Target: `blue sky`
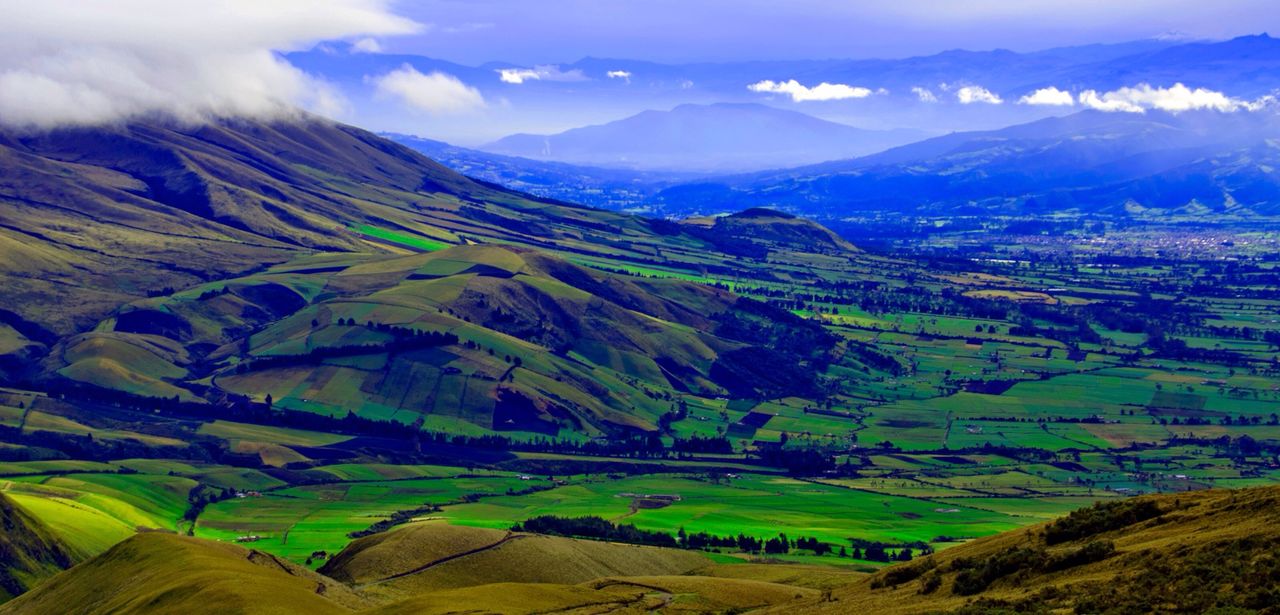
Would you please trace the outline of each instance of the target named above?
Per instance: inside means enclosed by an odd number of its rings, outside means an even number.
[[[1224,72],[1213,66],[1162,71],[1160,66],[1135,76],[1128,68],[1090,73],[1093,49],[1071,70],[1020,62],[1003,54],[958,54],[901,64],[878,62],[798,62],[807,59],[895,58],[932,55],[947,49],[1032,51],[1051,47],[1132,41],[1172,33],[1191,39],[1222,39],[1280,29],[1280,11],[1271,0],[892,0],[834,2],[813,0],[114,0],[109,2],[0,0],[0,124],[29,130],[118,122],[162,113],[191,124],[225,117],[286,118],[304,110],[375,130],[410,133],[473,146],[516,132],[550,133],[688,103],[751,102],[788,109],[863,128],[925,130],[933,133],[1000,127],[1089,108],[1137,112],[1156,104],[1235,109],[1280,97],[1280,86],[1267,71]],[[671,64],[718,62],[737,64],[655,66],[645,61]],[[609,60],[571,64],[585,56]]]
[[[1280,9],[1274,0],[875,0],[864,1],[777,0],[421,0],[393,4],[393,10],[428,26],[420,34],[385,40],[383,48],[473,64],[496,60],[521,63],[568,62],[587,56],[641,59],[668,62],[924,56],[954,47],[975,50],[1006,48],[1022,51],[1058,46],[1134,40],[1175,32],[1198,38],[1225,38],[1271,30],[1280,33]]]

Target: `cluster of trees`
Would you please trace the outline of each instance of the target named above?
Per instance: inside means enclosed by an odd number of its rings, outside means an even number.
[[[680,546],[675,537],[668,533],[638,529],[632,524],[615,524],[599,517],[592,516],[571,518],[544,515],[528,519],[523,524],[517,523],[512,527],[512,531],[518,531],[568,537],[587,538],[617,542],[675,548]]]
[[[595,516],[569,518],[543,514],[514,525],[511,531],[517,531],[575,538],[585,538],[635,544],[696,550],[735,549],[747,553],[773,555],[787,554],[797,550],[805,550],[817,555],[826,555],[835,552],[833,545],[811,537],[788,538],[784,533],[762,539],[740,533],[736,536],[720,536],[705,532],[689,533],[682,526],[675,535],[659,531],[641,530],[630,524],[617,524]],[[913,549],[922,554],[932,553],[930,546],[922,542],[903,545],[852,539],[853,550],[840,546],[838,556],[879,562],[910,561],[913,557]]]
[[[459,344],[459,338],[453,333],[429,331],[369,322],[366,326],[377,331],[392,335],[392,340],[382,343],[316,347],[303,354],[277,355],[256,358],[243,362],[237,366],[237,372],[244,373],[250,371],[277,368],[305,364],[310,364],[333,358],[357,356],[387,352],[392,353]],[[339,319],[340,323],[354,325],[354,321],[350,319]]]

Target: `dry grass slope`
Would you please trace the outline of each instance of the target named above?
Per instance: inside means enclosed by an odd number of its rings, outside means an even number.
[[[105,553],[56,576],[26,594],[0,607],[3,614],[64,614],[74,604],[74,612],[84,615],[129,613],[248,614],[305,613],[312,615],[344,613],[367,604],[343,585],[273,557],[226,544],[168,534],[144,533],[122,542]]]
[[[891,614],[929,612],[988,613],[1017,612],[1144,613],[1280,613],[1280,487],[1263,487],[1234,491],[1205,491],[1122,500],[1084,509],[1052,522],[981,539],[908,564],[900,565],[835,591],[828,601],[817,600],[804,605],[801,612],[824,613],[871,612]]]

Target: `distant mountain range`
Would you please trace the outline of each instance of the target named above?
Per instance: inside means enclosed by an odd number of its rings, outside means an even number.
[[[802,113],[753,103],[720,103],[708,105],[683,104],[668,111],[647,111],[607,124],[578,128],[551,135],[515,134],[479,148],[492,153],[548,161],[646,170],[709,171],[743,171],[801,165],[868,154],[920,139],[923,133],[907,130],[867,130],[819,119]]]
[[[857,159],[687,184],[666,189],[654,198],[654,204],[669,212],[714,212],[728,206],[770,206],[822,217],[859,213],[1010,214],[1040,214],[1072,210],[1127,215],[1197,214],[1280,215],[1280,152],[1274,140],[1280,136],[1280,116],[1271,110],[1254,113],[1189,112],[1132,114],[1089,111],[993,131],[955,133]]]
[[[471,67],[415,55],[355,53],[330,46],[286,55],[291,63],[336,85],[352,103],[355,120],[376,130],[418,134],[471,146],[517,133],[553,134],[588,124],[603,124],[650,109],[670,109],[687,103],[763,103],[853,126],[907,128],[938,134],[952,131],[993,129],[1073,112],[1082,106],[1040,106],[1017,103],[1023,96],[1051,86],[1076,96],[1089,89],[1103,92],[1145,84],[1165,88],[1181,82],[1191,88],[1204,88],[1243,100],[1254,100],[1280,89],[1280,41],[1264,34],[1219,41],[1144,40],[1118,44],[1076,46],[1031,52],[951,50],[928,56],[894,59],[846,59],[672,64],[613,58],[586,58],[566,64],[529,66],[500,61]],[[426,115],[377,92],[371,79],[407,65],[424,74],[441,72],[476,90],[491,104],[470,114]],[[785,93],[750,90],[748,86],[767,80],[813,87],[825,82],[867,89],[866,96],[798,101]],[[1001,100],[996,104],[970,98],[961,101],[962,88],[979,86]],[[501,151],[526,155],[544,151],[536,144]],[[502,78],[512,70],[535,76],[516,80]],[[582,157],[557,159],[582,162]]]
[[[384,137],[415,150],[466,176],[538,196],[614,210],[643,210],[645,202],[664,188],[704,178],[709,174],[668,171],[659,172],[584,166],[558,162],[550,162],[497,154],[456,146],[441,141],[385,132]]]

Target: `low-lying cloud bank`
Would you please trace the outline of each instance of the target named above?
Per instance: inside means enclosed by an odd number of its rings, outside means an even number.
[[[512,84],[522,84],[528,81],[539,80],[543,81],[564,82],[584,81],[588,79],[579,68],[563,72],[558,65],[541,65],[533,68],[509,68],[496,70],[502,82]]]
[[[770,80],[765,80],[748,85],[748,89],[753,92],[782,94],[790,96],[793,102],[823,101],[866,98],[874,94],[882,94],[887,93],[884,89],[872,91],[870,88],[823,82],[813,87],[807,87],[793,79],[782,82],[777,82]]]
[[[1203,88],[1191,88],[1181,83],[1168,87],[1155,87],[1145,83],[1130,87],[1124,87],[1103,93],[1093,89],[1084,90],[1074,97],[1070,92],[1051,87],[1040,89],[1021,98],[1019,104],[1037,105],[1072,106],[1078,104],[1084,108],[1107,112],[1144,113],[1151,110],[1176,113],[1201,110],[1210,110],[1222,112],[1258,111],[1275,103],[1275,96],[1267,96],[1251,101],[1234,98],[1220,92]]]
[[[1004,102],[1000,96],[981,86],[966,86],[959,88],[956,92],[956,99],[962,104],[979,104],[977,103],[998,105]]]
[[[386,0],[221,0],[114,0],[110,2],[0,0],[0,125],[29,129],[121,122],[144,115],[163,114],[191,124],[231,116],[268,118],[292,115],[299,106],[327,116],[341,111],[345,104],[341,94],[321,80],[304,73],[277,55],[282,52],[307,48],[320,41],[406,34],[419,30],[420,25],[392,13]]]
[[[398,99],[413,109],[433,114],[444,114],[457,113],[475,110],[486,106],[485,100],[479,91],[465,84],[455,77],[441,72],[421,73],[409,64],[405,64],[398,69],[377,77],[369,77],[365,80],[375,87],[375,96]]]

